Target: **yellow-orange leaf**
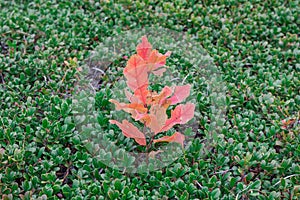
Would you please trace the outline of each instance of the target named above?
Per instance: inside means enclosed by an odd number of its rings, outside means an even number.
[[[161,94],[157,94],[153,93],[151,95],[151,100],[150,104],[157,104],[162,105],[165,101],[172,93],[172,89],[170,87],[166,86],[165,86],[160,93]]]
[[[122,109],[126,111],[128,111],[125,109],[131,109],[136,110],[140,113],[146,113],[148,109],[143,106],[142,104],[134,103],[127,104],[123,103],[120,103],[116,100],[112,99],[108,100],[112,103],[114,103],[116,107],[116,110],[120,110]]]
[[[112,103],[114,103],[116,107],[116,110],[124,110],[126,112],[130,113],[135,120],[140,120],[138,119],[139,115],[147,113],[148,109],[142,104],[137,103],[133,103],[127,104],[118,102],[117,100],[112,99],[108,100]]]
[[[164,66],[166,64],[166,60],[167,56],[160,53],[156,50],[152,50],[151,54],[150,55],[148,60],[147,61],[148,71],[152,71],[158,69],[160,67]]]
[[[159,105],[153,105],[150,110],[150,116],[149,114],[150,119],[150,123],[147,125],[151,130],[151,131],[155,133],[155,134],[158,133],[161,128],[162,128],[166,121],[168,116],[167,116],[166,112],[166,108],[163,107]]]

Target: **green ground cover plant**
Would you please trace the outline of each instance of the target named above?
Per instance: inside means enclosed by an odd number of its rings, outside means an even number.
[[[34,0],[36,1],[0,1],[0,175],[0,196],[5,199],[198,199],[299,199],[300,195],[300,111],[299,19],[299,1],[255,1],[183,1],[105,1],[101,2],[72,0],[67,2]],[[94,158],[82,143],[76,132],[76,126],[72,120],[72,103],[71,96],[78,78],[80,67],[102,40],[119,32],[139,28],[153,24],[195,36],[197,40],[207,51],[220,71],[228,89],[226,96],[226,120],[208,155],[202,157],[202,146],[201,137],[197,137],[185,154],[169,166],[147,174],[127,175],[117,170],[110,169]],[[205,133],[210,117],[206,96],[200,92],[197,102],[203,117],[200,121],[198,131],[200,135]],[[96,106],[105,113],[111,108],[109,90],[99,88],[96,97]],[[111,67],[112,73],[123,76],[115,67],[126,62],[121,59]],[[192,80],[199,80],[195,85],[200,88],[206,83],[201,82],[201,77],[188,77]],[[168,64],[178,64],[182,61],[174,55]],[[181,66],[182,73],[189,74],[190,70],[185,64]],[[109,119],[100,117],[98,122],[103,125],[108,124]],[[104,81],[110,82],[109,77],[103,77]]]

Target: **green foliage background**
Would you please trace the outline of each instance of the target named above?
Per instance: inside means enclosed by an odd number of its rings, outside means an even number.
[[[299,44],[299,1],[268,0],[262,1],[253,0],[249,1],[232,0],[212,1],[125,1],[119,2],[105,1],[101,2],[87,1],[2,1],[0,3],[0,171],[0,195],[5,199],[144,199],[298,199],[300,195],[300,138],[299,134],[300,100],[299,87],[300,83]],[[104,39],[115,31],[128,30],[154,24],[174,30],[196,35],[199,42],[208,52],[221,72],[228,88],[226,102],[228,109],[226,122],[211,153],[207,157],[200,156],[201,141],[197,138],[185,155],[170,166],[152,173],[133,176],[127,176],[118,171],[109,169],[92,157],[82,144],[75,132],[75,125],[72,121],[70,97],[76,81],[76,66],[64,64],[70,58],[78,58],[78,67],[89,56],[91,51]],[[282,124],[282,119],[294,121],[285,128]],[[200,122],[203,129],[208,122],[207,117]]]

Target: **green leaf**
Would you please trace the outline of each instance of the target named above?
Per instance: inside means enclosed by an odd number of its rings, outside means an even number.
[[[259,180],[257,180],[251,184],[249,188],[257,190],[260,190],[261,186],[261,181]]]
[[[221,194],[221,192],[219,188],[214,189],[211,193],[211,195],[210,195],[212,199],[219,199]]]
[[[121,191],[122,189],[122,184],[120,180],[118,179],[116,180],[115,181],[114,186],[116,190],[117,190]]]
[[[44,118],[42,121],[42,125],[44,129],[45,127],[45,129],[49,127],[49,122],[47,118]]]
[[[68,198],[72,196],[71,189],[68,185],[67,186],[66,184],[62,186],[62,191],[64,195],[64,196]]]
[[[31,189],[32,185],[30,181],[25,180],[22,184],[22,186],[24,190],[25,191],[29,191]]]

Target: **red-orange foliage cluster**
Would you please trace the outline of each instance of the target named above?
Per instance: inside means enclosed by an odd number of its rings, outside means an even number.
[[[127,81],[126,83],[133,93],[126,91],[126,96],[130,103],[121,103],[116,100],[112,99],[109,101],[115,104],[117,110],[123,110],[126,112],[130,113],[133,119],[138,120],[148,127],[154,135],[167,131],[177,124],[184,124],[193,118],[194,115],[195,105],[191,103],[177,105],[173,111],[172,109],[170,118],[169,119],[166,113],[167,109],[170,105],[174,105],[183,101],[189,96],[191,85],[178,86],[172,88],[165,86],[159,94],[148,89],[149,83],[148,75],[151,73],[160,77],[165,71],[166,58],[172,53],[168,52],[164,55],[153,49],[146,36],[142,36],[142,42],[136,47],[137,54],[131,55],[123,72]],[[121,123],[115,120],[110,120],[110,123],[115,124],[120,128],[125,136],[130,138],[134,138],[137,143],[143,146],[147,145],[145,134],[132,124],[125,119]],[[161,142],[175,142],[180,143],[183,147],[183,142],[185,138],[183,134],[176,132],[171,136],[166,136],[153,140],[154,143]]]

